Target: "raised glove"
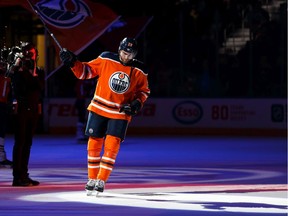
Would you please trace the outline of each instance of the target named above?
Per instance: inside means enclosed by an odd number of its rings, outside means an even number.
[[[63,48],[60,52],[60,58],[64,65],[68,67],[73,67],[75,62],[76,62],[77,58],[77,57],[74,53],[70,51],[65,48]]]
[[[140,101],[136,99],[137,100],[132,101],[131,104],[125,104],[121,106],[119,112],[123,112],[128,115],[133,116],[135,116],[137,114],[141,107],[141,105]]]

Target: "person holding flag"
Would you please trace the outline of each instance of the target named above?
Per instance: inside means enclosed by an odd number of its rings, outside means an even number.
[[[94,191],[102,193],[112,171],[120,148],[120,144],[124,141],[129,123],[136,114],[140,111],[150,94],[148,82],[148,76],[143,63],[135,59],[138,50],[137,41],[133,38],[126,37],[120,42],[118,53],[106,52],[101,53],[97,58],[87,62],[83,62],[79,61],[74,53],[64,48],[60,53],[60,60],[68,67],[70,67],[75,76],[79,79],[91,79],[97,77],[98,80],[93,99],[87,108],[89,112],[86,127],[85,134],[89,137],[87,146],[88,174],[88,181],[85,188],[89,196]],[[103,156],[100,155],[104,145]]]

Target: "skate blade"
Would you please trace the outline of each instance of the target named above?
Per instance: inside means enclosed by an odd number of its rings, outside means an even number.
[[[100,197],[102,192],[97,191],[93,190],[94,191],[86,190],[86,194],[87,196],[91,196]]]
[[[94,192],[95,194],[95,191],[86,190],[86,195],[88,196],[92,196]]]

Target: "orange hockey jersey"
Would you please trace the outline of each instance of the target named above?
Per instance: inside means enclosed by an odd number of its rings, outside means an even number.
[[[5,103],[9,102],[8,101],[8,97],[11,89],[11,79],[9,77],[3,76],[5,75],[0,74],[0,102]]]
[[[130,121],[131,117],[123,112],[119,112],[121,105],[128,104],[137,99],[141,102],[142,106],[149,96],[150,95],[150,91],[147,78],[148,74],[144,72],[142,63],[134,59],[129,65],[125,65],[121,64],[118,54],[110,52],[104,52],[95,59],[89,62],[84,62],[76,61],[74,67],[71,68],[75,76],[79,79],[90,79],[96,77],[98,78],[97,84],[93,98],[88,106],[88,110],[105,117],[116,119],[122,119]]]

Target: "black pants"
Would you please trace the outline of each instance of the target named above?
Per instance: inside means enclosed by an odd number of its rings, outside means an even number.
[[[37,127],[38,117],[39,119],[38,111],[35,109],[31,109],[26,107],[19,104],[17,113],[15,117],[15,141],[13,149],[13,175],[14,179],[20,179],[27,178],[29,175],[28,171],[28,167],[33,136]]]
[[[112,119],[101,116],[93,112],[89,112],[88,117],[85,133],[87,136],[98,137],[102,138],[103,137],[107,135],[110,135],[121,138],[122,142],[125,138],[128,125],[128,121],[126,120],[116,119]]]

